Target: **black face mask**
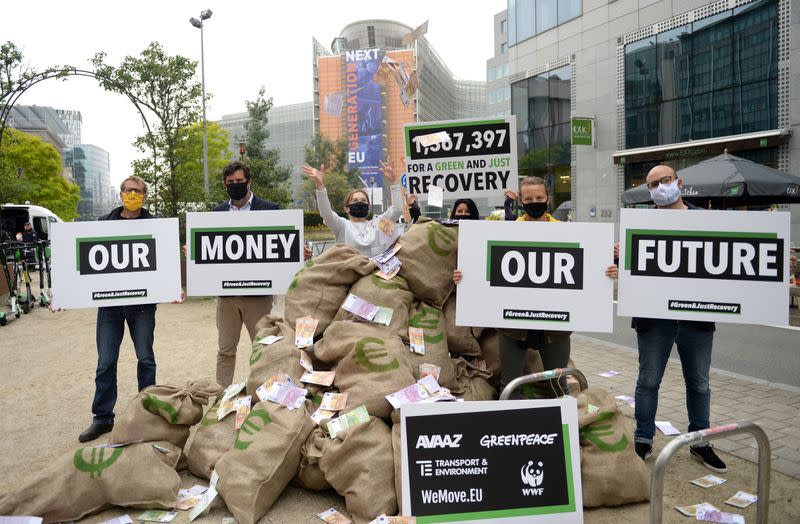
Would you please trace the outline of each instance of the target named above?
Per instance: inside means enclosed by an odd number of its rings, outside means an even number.
[[[533,202],[529,203],[524,203],[523,207],[526,213],[533,218],[537,219],[543,216],[547,210],[548,205],[547,202]]]
[[[454,215],[453,219],[460,220],[478,220],[478,217],[477,217],[470,215]]]
[[[226,190],[228,194],[232,201],[238,201],[243,199],[247,195],[249,190],[247,182],[234,182],[226,185]]]
[[[362,202],[356,202],[347,206],[349,211],[350,215],[355,218],[366,218],[369,213],[369,204]]]

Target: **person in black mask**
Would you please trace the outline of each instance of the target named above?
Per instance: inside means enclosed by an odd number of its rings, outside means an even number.
[[[265,315],[270,314],[273,303],[273,296],[232,296],[218,297],[217,302],[216,320],[218,331],[218,340],[219,348],[217,358],[216,380],[221,386],[226,387],[232,383],[235,369],[236,353],[242,326],[245,325],[252,340],[257,332],[256,324]],[[230,199],[217,205],[212,211],[227,212],[259,211],[280,209],[275,203],[257,197],[252,191],[252,183],[249,166],[241,161],[233,161],[223,169],[223,184]]]
[[[451,219],[460,220],[480,220],[480,215],[477,207],[474,201],[468,198],[463,198],[455,201],[452,208],[450,216]]]

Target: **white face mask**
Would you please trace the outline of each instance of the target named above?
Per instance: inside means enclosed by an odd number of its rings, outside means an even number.
[[[655,189],[649,189],[650,195],[653,201],[657,206],[664,207],[668,206],[676,202],[681,197],[681,191],[678,185],[678,178],[667,184],[661,184]]]

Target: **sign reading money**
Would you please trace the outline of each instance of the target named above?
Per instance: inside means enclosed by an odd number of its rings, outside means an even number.
[[[51,252],[52,256],[53,306],[65,309],[170,302],[180,299],[180,270],[177,219],[150,219],[89,222],[59,223],[53,225]]]
[[[285,293],[293,277],[302,266],[303,226],[302,210],[271,210],[240,213],[221,213],[215,212],[187,213],[186,223],[187,255],[187,294],[191,296],[268,295]]]
[[[533,329],[572,330],[607,332],[613,331],[613,281],[605,275],[606,268],[613,263],[613,228],[612,224],[462,221],[459,230],[459,254],[458,266],[464,274],[457,293],[456,325]]]
[[[789,317],[786,301],[789,291],[790,215],[786,212],[679,210],[623,209],[620,216],[619,314],[627,316],[773,325],[788,325]]]
[[[506,188],[516,187],[517,161],[516,126],[515,116],[485,120],[475,119],[405,124],[404,129],[408,191],[412,194],[427,194],[432,186],[442,188],[445,192],[445,198],[452,199],[502,193]]]
[[[582,496],[577,414],[577,401],[569,396],[558,400],[472,402],[458,403],[405,403],[401,409],[402,515],[415,515],[422,522],[526,522],[571,523],[582,522]]]

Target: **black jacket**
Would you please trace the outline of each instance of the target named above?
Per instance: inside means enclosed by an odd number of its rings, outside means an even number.
[[[124,208],[125,207],[121,206],[114,209],[109,214],[99,218],[98,220],[127,220],[120,215]],[[157,218],[149,212],[146,208],[141,208],[141,212],[139,217],[136,219],[144,219]]]
[[[265,200],[253,195],[250,210],[278,210],[279,206],[271,201]],[[212,211],[230,211],[230,201],[225,201],[221,203],[214,207]]]

